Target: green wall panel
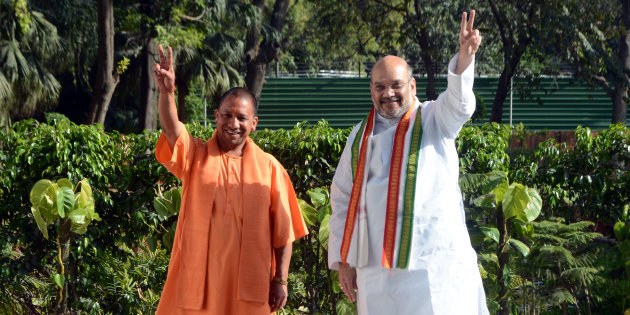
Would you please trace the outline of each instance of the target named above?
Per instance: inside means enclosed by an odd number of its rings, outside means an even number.
[[[369,87],[369,78],[267,78],[262,93],[259,108],[259,129],[292,128],[297,122],[306,121],[315,123],[325,118],[331,126],[343,128],[353,126],[366,116],[372,106]],[[602,89],[593,89],[573,78],[543,78],[537,85],[537,89],[526,94],[519,90],[524,83],[519,84],[515,81],[512,102],[512,124],[523,123],[529,130],[573,130],[579,125],[598,129],[607,128],[610,124],[612,109],[612,102]],[[496,90],[497,78],[480,77],[475,79],[474,91],[483,99],[486,106],[485,118],[475,124],[489,121],[492,104]],[[417,78],[417,90],[419,99],[424,101],[425,78]],[[509,123],[509,95],[503,106],[502,123]],[[446,77],[439,77],[436,83],[438,94],[446,89]]]

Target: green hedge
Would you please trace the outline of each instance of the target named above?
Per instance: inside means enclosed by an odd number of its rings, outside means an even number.
[[[0,134],[0,281],[6,285],[0,289],[0,312],[45,313],[53,307],[56,291],[50,276],[54,269],[56,246],[42,237],[30,213],[29,192],[35,182],[43,178],[54,180],[65,177],[74,182],[86,177],[94,189],[97,211],[103,220],[92,225],[86,234],[73,239],[69,285],[72,309],[102,313],[154,313],[165,277],[169,254],[167,246],[154,247],[147,240],[151,237],[166,234],[176,221],[176,216],[166,217],[158,215],[153,207],[153,200],[159,192],[178,186],[179,182],[155,160],[154,150],[159,133],[129,134],[107,133],[99,126],[75,125],[62,117],[50,115],[47,124],[28,119],[14,124],[9,131]],[[543,218],[563,217],[567,223],[588,219],[600,223],[607,235],[612,237],[612,226],[621,215],[624,205],[630,204],[630,134],[628,128],[620,125],[599,132],[596,138],[588,129],[577,128],[575,146],[570,148],[550,140],[542,143],[533,151],[509,149],[510,137],[524,133],[505,125],[487,124],[479,127],[464,126],[456,143],[460,156],[460,169],[463,174],[481,174],[496,170],[506,171],[510,179],[538,189],[543,199]],[[315,125],[299,124],[292,130],[264,130],[253,133],[252,138],[266,151],[274,155],[286,167],[300,198],[308,200],[307,190],[329,186],[350,129],[331,129],[324,120]],[[319,242],[316,230],[296,245],[292,262],[291,295],[287,311],[293,313],[335,313],[343,296],[333,288],[332,276],[326,267],[326,252]],[[478,212],[472,201],[478,192],[464,189],[469,228],[473,230],[489,218]],[[191,134],[207,139],[214,131],[192,123],[187,126]],[[593,301],[595,308],[602,305],[622,307],[620,301]],[[610,300],[621,296],[610,293]]]

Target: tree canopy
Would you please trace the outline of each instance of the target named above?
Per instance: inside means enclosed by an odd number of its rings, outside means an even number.
[[[611,99],[611,122],[625,121],[627,111],[630,64],[628,56],[630,15],[627,2],[619,0],[593,1],[503,1],[367,0],[339,1],[335,0],[215,1],[206,0],[150,1],[121,1],[113,3],[113,47],[106,49],[111,57],[104,57],[100,51],[98,1],[81,1],[1,0],[0,5],[0,126],[15,120],[40,115],[46,111],[57,110],[79,123],[100,121],[108,128],[125,132],[156,128],[156,91],[150,74],[157,44],[174,47],[176,65],[179,115],[184,121],[189,117],[199,117],[200,103],[214,103],[228,87],[246,85],[259,96],[267,74],[278,71],[312,73],[326,69],[351,71],[367,76],[374,61],[387,54],[399,55],[407,60],[418,75],[429,78],[425,93],[427,100],[437,97],[434,77],[445,73],[447,61],[457,53],[458,24],[462,11],[477,10],[476,24],[485,38],[477,56],[476,73],[497,77],[498,86],[493,103],[492,121],[500,121],[502,108],[513,76],[528,77],[530,83],[539,75],[574,75],[586,80],[594,87],[604,88]],[[98,79],[99,65],[110,58],[111,65],[101,71],[120,80],[111,90],[110,107],[100,107],[102,119],[90,119],[90,103],[101,90]],[[526,84],[525,89],[536,89],[536,84]]]

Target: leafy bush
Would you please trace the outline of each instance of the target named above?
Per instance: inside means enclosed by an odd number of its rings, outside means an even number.
[[[613,232],[611,223],[621,216],[621,209],[630,202],[630,129],[619,124],[599,132],[596,136],[590,129],[578,127],[575,131],[576,143],[572,148],[566,143],[557,143],[553,138],[543,142],[530,154],[524,154],[515,159],[512,168],[517,179],[528,185],[538,187],[545,203],[543,213],[546,217],[563,216],[569,223],[585,219],[606,224],[608,232]]]
[[[0,282],[9,284],[0,289],[0,311],[23,313],[47,313],[54,308],[56,289],[53,281],[56,246],[44,239],[30,211],[29,190],[39,179],[46,178],[55,181],[67,177],[72,183],[84,178],[92,185],[95,207],[102,220],[93,224],[86,233],[72,240],[69,268],[70,283],[77,283],[67,292],[73,309],[99,313],[103,312],[150,313],[155,309],[165,279],[169,253],[167,236],[178,219],[176,215],[156,209],[153,201],[161,196],[176,202],[165,193],[180,186],[180,182],[155,160],[154,151],[159,132],[123,135],[116,132],[106,133],[101,126],[77,126],[60,116],[48,115],[48,124],[26,119],[15,124],[7,131],[0,131]],[[620,216],[624,205],[630,204],[630,168],[629,129],[623,126],[614,126],[595,135],[586,128],[577,128],[575,148],[549,140],[532,150],[518,150],[509,146],[513,129],[506,125],[488,124],[478,127],[465,126],[456,140],[462,174],[483,174],[495,170],[507,171],[510,180],[539,190],[543,202],[541,220],[560,215],[569,224],[588,219],[596,222],[605,236],[612,237],[612,225]],[[331,129],[324,120],[314,125],[301,123],[291,130],[264,130],[253,133],[252,137],[263,149],[276,157],[287,169],[299,197],[320,208],[311,197],[318,187],[329,187],[350,129]],[[296,244],[291,266],[290,313],[318,312],[333,313],[349,310],[340,292],[335,290],[335,275],[326,268],[325,248],[320,230],[325,216],[312,222],[311,234]],[[482,194],[481,188],[462,185],[468,225],[479,233],[479,225],[494,224],[488,211],[474,205],[474,200]],[[618,292],[598,282],[592,284],[592,297],[602,297],[598,305],[606,305],[607,299],[620,298]],[[192,135],[209,140],[214,131],[192,123],[186,126]],[[598,262],[607,278],[623,283],[613,270],[619,270],[619,264]],[[584,295],[576,294],[578,306],[584,307]],[[619,253],[619,246],[608,246],[607,253]],[[527,283],[527,276],[508,264]],[[155,269],[150,278],[146,268]],[[530,247],[529,239],[523,241]]]

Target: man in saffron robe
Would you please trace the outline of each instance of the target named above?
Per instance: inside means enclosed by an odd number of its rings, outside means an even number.
[[[189,135],[184,125],[178,120],[174,97],[175,77],[172,62],[172,49],[168,47],[168,59],[164,54],[163,48],[159,45],[160,63],[155,65],[154,75],[160,92],[159,115],[163,130],[156,148],[156,157],[169,171],[182,180],[183,188],[181,207],[167,277],[156,314],[269,314],[283,308],[287,299],[287,280],[293,242],[307,233],[288,174],[275,158],[261,150],[247,135],[255,129],[258,119],[255,115],[257,104],[254,95],[244,88],[232,88],[224,94],[215,113],[216,119],[216,132],[207,142]]]
[[[475,107],[475,97],[472,91],[474,72],[474,56],[481,42],[479,31],[472,29],[475,11],[471,11],[470,20],[463,12],[459,37],[460,51],[450,62],[448,70],[448,88],[436,100],[420,103],[416,97],[416,86],[411,69],[403,59],[393,56],[386,56],[376,63],[371,74],[371,93],[374,106],[368,118],[354,128],[350,135],[336,171],[331,189],[332,214],[330,221],[328,260],[330,269],[338,269],[340,285],[350,300],[357,301],[358,314],[488,314],[485,295],[477,263],[476,254],[471,245],[465,222],[461,193],[458,186],[459,166],[454,140],[462,126],[473,114]]]

